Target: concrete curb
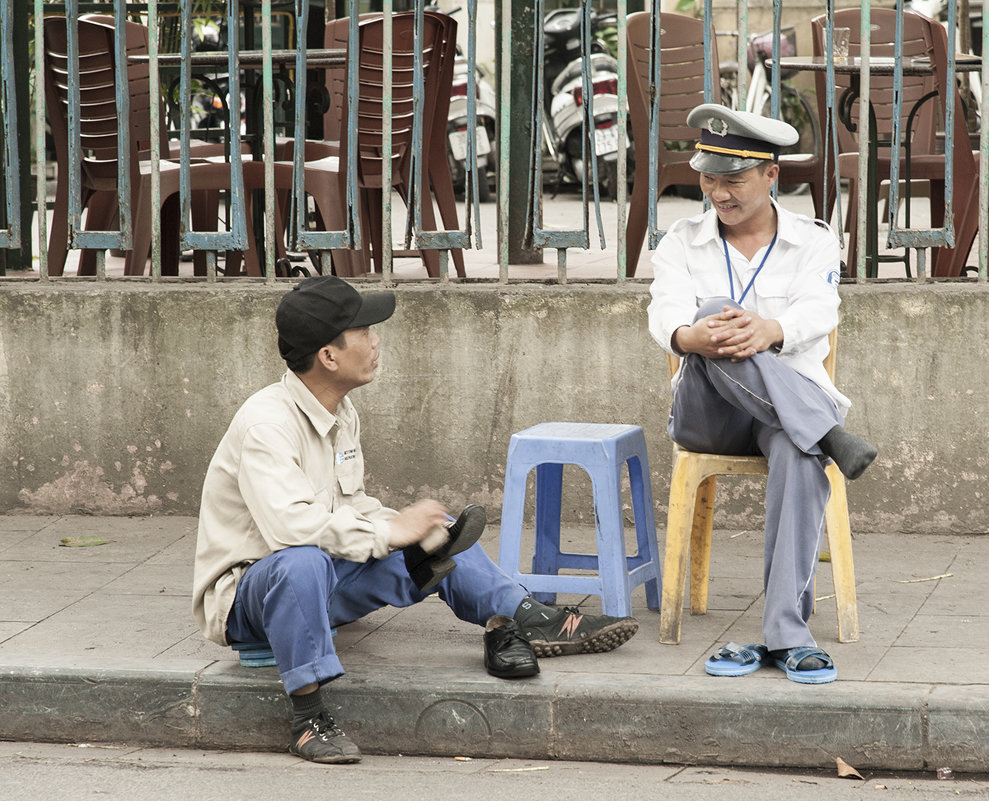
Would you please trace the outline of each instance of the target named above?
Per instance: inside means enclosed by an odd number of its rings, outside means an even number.
[[[860,769],[927,770],[949,764],[956,772],[982,772],[989,763],[989,688],[845,681],[814,688],[753,676],[733,681],[696,677],[660,678],[625,674],[606,684],[598,674],[543,674],[531,680],[508,682],[482,674],[465,678],[461,671],[382,666],[369,676],[340,678],[334,685],[339,702],[337,720],[366,753],[785,767],[832,767],[838,755]],[[126,742],[134,745],[282,751],[286,748],[289,707],[274,668],[246,670],[230,662],[201,665],[189,660],[173,668],[52,668],[0,666],[0,739],[58,742]]]

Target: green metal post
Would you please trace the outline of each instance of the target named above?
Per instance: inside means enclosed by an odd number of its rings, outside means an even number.
[[[8,215],[20,214],[22,236],[20,249],[0,250],[0,275],[5,275],[7,270],[29,270],[32,265],[33,254],[31,230],[33,188],[30,168],[31,160],[31,116],[26,110],[32,108],[28,80],[15,81],[16,102],[18,109],[23,109],[17,120],[19,161],[21,165],[19,180],[20,210],[8,209]],[[13,60],[14,70],[17,75],[28,75],[31,71],[28,42],[31,38],[28,23],[32,10],[29,3],[14,3],[13,18]]]
[[[978,254],[978,282],[985,283],[989,278],[989,215],[985,212],[989,206],[989,126],[983,124],[980,131],[979,219]],[[989,46],[989,0],[982,0],[982,34],[981,111],[981,116],[984,121],[989,110]]]
[[[16,81],[16,101],[18,109],[25,110],[19,114],[18,125],[19,129],[18,144],[21,169],[20,175],[21,225],[21,249],[15,252],[16,268],[22,270],[31,269],[33,256],[31,233],[32,205],[33,192],[31,171],[29,167],[31,163],[31,139],[30,116],[26,111],[30,108],[31,99],[28,80]],[[14,45],[15,68],[18,75],[29,75],[31,68],[31,60],[29,52],[29,40],[28,21],[31,15],[30,4],[25,2],[15,3],[13,31],[18,32],[23,31],[23,37],[15,32]]]
[[[511,0],[511,17],[510,24],[511,48],[508,53],[503,46],[505,21],[501,12],[501,2],[496,7],[498,13],[496,17],[498,64],[496,72],[499,77],[498,95],[503,103],[509,103],[508,162],[512,167],[508,171],[507,187],[498,184],[499,205],[507,209],[507,231],[499,227],[498,235],[500,246],[507,236],[508,264],[528,264],[543,263],[542,248],[524,248],[528,186],[527,166],[530,162],[532,104],[534,95],[533,55],[534,33],[532,22],[532,4],[526,0]],[[500,79],[502,74],[501,59],[509,57],[510,92],[506,92]]]

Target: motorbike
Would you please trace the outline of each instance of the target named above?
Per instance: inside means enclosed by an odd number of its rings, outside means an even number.
[[[584,61],[580,54],[580,9],[556,9],[548,13],[544,20],[544,82],[543,87],[544,113],[543,117],[544,145],[556,169],[556,192],[563,182],[582,183],[589,165],[585,164],[582,138]],[[605,40],[598,34],[613,27],[612,15],[592,15],[591,51],[589,58],[589,73],[593,96],[593,147],[597,157],[598,180],[603,194],[617,198],[618,171],[618,64]],[[632,158],[631,143],[629,139],[628,158]]]
[[[224,131],[229,125],[229,77],[225,72],[209,74],[199,72],[192,79],[192,96],[188,107],[194,139],[217,142],[224,140]],[[225,47],[226,37],[225,21],[218,17],[198,19],[192,33],[192,52],[210,52],[220,50]],[[179,77],[175,74],[166,85],[166,94],[168,114],[167,122],[171,130],[179,130],[181,110],[179,102]],[[242,95],[241,100],[241,118],[244,111],[244,99]]]
[[[475,83],[476,147],[478,186],[478,197],[481,202],[489,202],[497,164],[495,149],[496,98],[494,89],[483,66],[477,64]],[[467,160],[469,67],[466,56],[458,54],[455,63],[447,125],[447,150],[452,180],[456,191],[464,191],[466,184]]]
[[[475,133],[478,185],[478,197],[481,202],[490,202],[492,195],[492,186],[495,180],[497,165],[495,149],[496,137],[496,92],[486,69],[480,64],[476,64],[474,79],[476,129]],[[453,186],[457,193],[466,192],[468,124],[469,62],[458,43],[456,50],[449,108],[447,118],[447,154]],[[453,16],[461,10],[459,6],[444,10],[433,4],[425,5],[423,10]]]
[[[913,11],[918,12],[932,19],[943,21],[947,19],[947,4],[946,0],[909,0],[904,5],[904,10]]]

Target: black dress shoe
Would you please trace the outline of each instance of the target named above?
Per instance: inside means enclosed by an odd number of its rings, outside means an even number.
[[[437,549],[429,553],[416,543],[403,549],[407,570],[420,591],[428,594],[447,576],[454,570],[456,564],[450,557],[468,549],[478,541],[486,525],[486,513],[482,506],[472,504],[465,507],[458,518],[448,528],[448,537],[446,542]]]
[[[517,678],[528,677],[538,674],[540,670],[533,647],[523,638],[515,619],[501,615],[495,615],[487,621],[484,637],[484,662],[488,673],[498,678]]]

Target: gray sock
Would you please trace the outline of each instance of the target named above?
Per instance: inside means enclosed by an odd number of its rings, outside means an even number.
[[[310,719],[322,712],[324,708],[320,688],[311,693],[301,695],[297,694],[290,697],[293,709],[293,715],[290,727],[293,735],[302,730]]]
[[[844,430],[840,425],[835,425],[818,443],[823,453],[833,459],[842,473],[850,480],[858,478],[875,458],[878,450],[871,444],[859,437]]]

